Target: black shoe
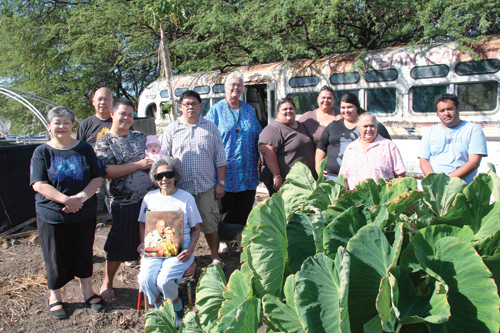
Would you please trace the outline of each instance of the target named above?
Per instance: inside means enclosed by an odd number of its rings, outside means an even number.
[[[59,305],[63,306],[64,304],[62,302],[58,302],[60,301],[51,304],[50,305],[48,300],[47,302],[47,306],[48,312],[50,316],[56,319],[63,319],[67,318],[67,313],[63,307],[61,309],[57,310],[51,310],[51,308],[52,308]]]
[[[105,310],[105,304],[101,296],[94,294],[86,300],[85,301],[85,302],[93,311],[97,313],[101,312]],[[101,300],[100,301],[95,303],[89,303],[93,300],[97,298]]]

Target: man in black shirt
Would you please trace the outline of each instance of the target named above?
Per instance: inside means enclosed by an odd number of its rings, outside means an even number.
[[[88,142],[95,150],[96,141],[111,128],[112,123],[112,119],[110,116],[110,111],[114,101],[111,91],[107,87],[102,87],[96,90],[92,99],[92,103],[95,109],[96,113],[80,122],[78,127],[76,139]],[[98,212],[102,212],[104,209],[105,191],[105,180],[103,180],[102,184],[96,193],[98,200],[98,204],[97,208]]]
[[[112,120],[110,117],[110,110],[114,100],[111,92],[107,87],[102,87],[96,90],[92,99],[92,103],[95,109],[96,113],[92,116],[83,120],[79,125],[76,139],[88,142],[94,148],[98,137],[100,137],[111,128]]]

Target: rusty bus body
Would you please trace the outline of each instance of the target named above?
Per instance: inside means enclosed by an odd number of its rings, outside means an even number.
[[[210,106],[224,98],[224,79],[234,70],[244,75],[245,89],[242,99],[252,105],[259,120],[264,126],[275,118],[276,101],[284,97],[292,97],[296,103],[298,115],[317,108],[316,98],[321,87],[327,84],[335,90],[336,108],[341,95],[347,91],[357,94],[364,109],[376,114],[379,121],[386,126],[402,154],[409,174],[421,174],[416,155],[422,134],[432,125],[439,121],[433,106],[433,98],[440,93],[454,93],[459,96],[461,119],[479,124],[483,129],[487,138],[489,156],[482,160],[480,171],[487,171],[486,163],[491,162],[499,168],[500,162],[500,105],[499,101],[500,67],[500,36],[492,36],[473,47],[482,60],[476,62],[470,54],[460,52],[454,43],[445,43],[422,46],[385,49],[366,53],[364,70],[354,68],[354,62],[359,53],[340,54],[317,60],[300,60],[288,63],[276,63],[239,67],[223,73],[216,71],[197,74],[178,75],[173,77],[173,89],[176,100],[184,90],[192,89],[200,93],[204,106],[201,114],[206,114]],[[140,95],[138,113],[140,117],[151,116],[162,123],[161,105],[169,101],[166,80],[157,80],[148,86]]]

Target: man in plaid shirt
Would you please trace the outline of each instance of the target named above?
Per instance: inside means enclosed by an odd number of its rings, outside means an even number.
[[[218,238],[217,231],[219,216],[218,200],[224,196],[224,183],[226,167],[226,161],[223,142],[216,125],[212,122],[205,119],[200,113],[203,104],[198,92],[187,90],[180,97],[179,107],[182,112],[182,117],[167,127],[161,137],[162,148],[176,160],[181,172],[181,176],[177,183],[177,187],[188,192],[194,196],[202,219],[201,230],[204,234],[211,251],[211,257],[214,262],[223,265],[218,253]]]

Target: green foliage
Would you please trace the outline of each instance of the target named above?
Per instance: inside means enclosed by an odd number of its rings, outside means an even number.
[[[175,315],[171,301],[167,299],[164,303],[162,309],[152,309],[146,314],[145,319],[145,325],[144,323],[146,333],[173,333],[177,332],[175,321]]]
[[[496,210],[500,200],[490,204],[490,195],[494,193],[495,173],[480,174],[468,185],[444,175],[428,175],[423,182],[424,192],[418,191],[414,179],[381,180],[364,183],[355,190],[346,192],[341,183],[331,182],[319,183],[298,163],[290,172],[286,188],[255,208],[251,213],[243,235],[242,271],[234,271],[228,284],[224,282],[222,272],[211,265],[199,283],[197,298],[198,315],[188,314],[180,332],[212,332],[229,331],[256,332],[256,324],[260,319],[271,332],[381,332],[469,332],[473,331],[496,332],[500,329],[499,297],[500,257],[500,215]],[[308,202],[298,203],[295,197],[309,198],[323,184],[339,196],[321,196],[314,199],[314,206]],[[427,220],[429,224],[418,228],[417,222]],[[208,300],[212,302],[210,307],[205,305]],[[300,185],[299,179],[308,181]]]

